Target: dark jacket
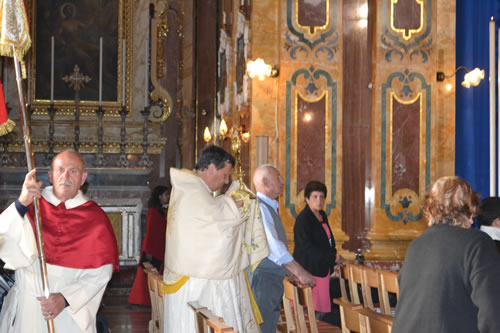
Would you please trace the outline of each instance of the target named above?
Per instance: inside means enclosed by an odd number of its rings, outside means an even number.
[[[500,252],[500,241],[496,240],[495,241],[494,240],[496,247],[499,252]]]
[[[332,245],[330,246],[327,235],[321,224],[310,209],[307,204],[302,212],[298,215],[294,227],[294,236],[295,246],[293,254],[294,259],[306,270],[314,276],[323,277],[327,276],[329,272],[332,273],[335,263],[336,254],[335,241],[331,230],[328,224],[328,220],[324,211],[320,212],[330,231],[332,239]]]
[[[444,333],[496,333],[500,332],[500,275],[499,254],[490,238],[486,233],[476,230],[440,224],[429,228],[418,238],[410,244],[398,278],[400,291],[392,332],[397,333],[439,332]]]

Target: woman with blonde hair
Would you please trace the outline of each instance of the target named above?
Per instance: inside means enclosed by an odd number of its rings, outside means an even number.
[[[479,332],[500,332],[500,317],[497,312],[500,307],[500,265],[498,265],[498,254],[492,240],[484,233],[470,228],[473,218],[477,212],[479,204],[479,197],[467,182],[460,178],[452,176],[438,179],[424,197],[422,209],[429,226],[419,237],[410,244],[398,278],[400,291],[392,333],[421,332],[462,333]]]

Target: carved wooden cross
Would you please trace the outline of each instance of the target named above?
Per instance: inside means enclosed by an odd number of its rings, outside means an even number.
[[[73,88],[75,92],[75,120],[74,137],[75,135],[74,144],[74,150],[78,153],[80,145],[79,137],[80,133],[79,120],[80,114],[79,103],[80,105],[79,91],[84,85],[84,84],[88,83],[91,79],[90,77],[79,72],[79,67],[76,63],[74,67],[74,72],[70,76],[66,75],[61,79],[67,83],[69,82],[69,87]]]
[[[79,67],[76,63],[74,67],[74,71],[70,76],[66,75],[61,79],[67,83],[69,82],[69,87],[73,88],[75,92],[78,92],[80,89],[82,87],[92,79],[90,77],[79,72]]]

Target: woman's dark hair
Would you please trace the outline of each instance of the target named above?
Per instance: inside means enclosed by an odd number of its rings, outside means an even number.
[[[161,214],[165,214],[162,210],[162,205],[160,201],[159,197],[166,192],[170,192],[170,188],[162,185],[159,185],[154,188],[148,201],[148,208],[156,208]]]
[[[196,170],[203,170],[208,169],[209,165],[213,163],[218,171],[219,170],[225,167],[226,163],[230,163],[234,168],[235,164],[235,160],[234,157],[223,149],[219,147],[214,145],[210,145],[202,150],[198,158],[198,161],[195,167]]]
[[[480,225],[491,226],[494,220],[500,217],[500,197],[489,197],[482,200],[479,209],[479,213],[477,217],[478,221]]]
[[[309,199],[310,196],[312,192],[316,191],[320,192],[324,192],[323,193],[326,199],[327,193],[327,189],[326,185],[318,181],[310,181],[306,186],[304,192],[304,197],[308,199]]]

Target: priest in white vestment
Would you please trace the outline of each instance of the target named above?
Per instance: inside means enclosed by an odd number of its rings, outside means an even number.
[[[236,200],[229,194],[214,196],[214,192],[220,190],[223,185],[229,183],[235,158],[218,146],[210,146],[201,151],[195,171],[170,169],[172,189],[166,237],[164,280],[166,284],[164,329],[164,333],[195,333],[195,314],[186,303],[190,301],[198,301],[201,306],[205,306],[214,314],[223,318],[225,323],[241,333],[250,333],[259,332],[258,323],[260,315],[253,299],[245,270],[251,264],[255,264],[269,254],[263,226],[255,200],[250,204],[249,200]],[[231,187],[227,193],[233,192]]]
[[[96,333],[96,315],[102,296],[114,270],[118,270],[118,251],[113,229],[104,211],[94,202],[87,199],[79,190],[87,176],[81,156],[71,151],[65,151],[55,156],[49,174],[49,178],[53,185],[41,190],[41,182],[35,182],[35,169],[27,174],[19,198],[0,215],[0,257],[5,263],[5,268],[15,270],[15,283],[5,298],[0,317],[0,333],[41,333],[48,332],[47,320],[53,320],[55,332],[88,333]],[[49,288],[49,294],[44,293],[41,277],[34,227],[32,202],[35,197],[40,198],[40,210]]]

